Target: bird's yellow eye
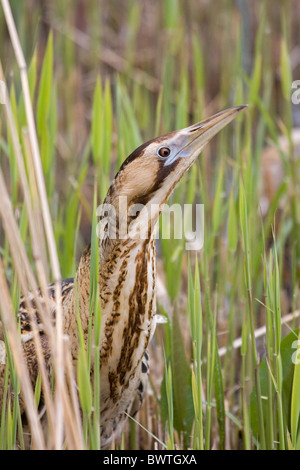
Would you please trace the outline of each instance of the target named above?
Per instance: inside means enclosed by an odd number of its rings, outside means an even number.
[[[158,151],[158,153],[161,157],[166,158],[170,155],[170,149],[167,147],[161,147]]]

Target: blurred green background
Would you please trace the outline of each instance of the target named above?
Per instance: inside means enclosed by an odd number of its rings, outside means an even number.
[[[142,419],[146,426],[163,439],[167,428],[159,423],[169,422],[167,434],[170,448],[177,442],[187,444],[193,424],[195,448],[206,447],[272,448],[284,425],[289,429],[290,418],[280,413],[273,422],[263,409],[249,411],[250,393],[255,382],[257,391],[256,361],[266,354],[280,356],[280,318],[299,309],[300,248],[299,244],[300,220],[299,158],[300,152],[300,104],[292,104],[292,82],[300,78],[300,2],[296,0],[218,0],[120,0],[10,1],[28,68],[44,171],[63,276],[74,276],[81,251],[90,240],[94,185],[97,181],[99,201],[103,200],[111,180],[121,163],[139,144],[159,134],[183,127],[230,106],[248,103],[249,109],[212,142],[173,195],[173,202],[202,202],[205,206],[205,246],[198,255],[199,271],[195,252],[189,257],[178,239],[159,242],[159,274],[166,288],[165,296],[172,306],[167,313],[170,320],[164,331],[165,346],[158,335],[154,348],[155,367],[152,373],[152,388],[155,392],[147,405],[149,413]],[[19,73],[2,12],[0,18],[0,55],[23,147],[26,123],[22,101]],[[1,118],[0,162],[7,175],[14,206],[22,212],[23,202],[18,190],[19,182],[5,120]],[[284,382],[277,364],[261,370],[270,387],[263,393],[273,397],[272,378],[286,396],[284,406],[291,401],[291,381]],[[203,385],[206,391],[204,430],[195,397]],[[300,446],[296,431],[300,406],[293,398],[294,432],[292,438],[294,447]],[[203,321],[196,332],[193,318],[196,299],[203,307]],[[267,339],[262,339],[255,350],[254,329],[267,324]],[[215,344],[229,347],[221,362],[213,353]],[[197,351],[192,345],[202,346],[204,379],[202,384]],[[11,274],[7,241],[4,235],[3,252],[9,278]],[[161,381],[164,371],[163,352],[165,347],[170,374]],[[242,350],[234,351],[233,341],[242,334]],[[265,425],[266,436],[257,423],[257,414]],[[288,447],[290,442],[286,435],[279,446]],[[139,445],[143,448],[143,439],[149,443],[149,436],[145,434]],[[225,419],[230,421],[225,439]],[[30,252],[26,227],[23,231]],[[195,375],[191,376],[190,363],[194,365]],[[202,302],[198,299],[201,282]],[[173,390],[172,400],[166,390]],[[215,406],[218,412],[210,418]],[[178,435],[172,436],[173,426]]]

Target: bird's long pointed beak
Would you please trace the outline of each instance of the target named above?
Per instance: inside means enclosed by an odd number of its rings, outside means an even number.
[[[246,105],[229,108],[193,125],[178,131],[175,135],[173,143],[179,151],[171,157],[165,164],[169,165],[179,158],[183,158],[187,160],[188,166],[194,161],[207,143],[221,130],[228,124],[237,117],[238,114],[247,107]]]

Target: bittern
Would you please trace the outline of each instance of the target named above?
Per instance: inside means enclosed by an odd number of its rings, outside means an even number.
[[[108,447],[115,435],[119,434],[128,415],[134,416],[142,403],[149,370],[149,360],[148,347],[157,322],[156,307],[156,273],[155,230],[161,210],[175,186],[195,161],[205,145],[246,107],[239,106],[230,108],[189,127],[169,133],[149,141],[140,146],[125,160],[114,179],[108,191],[100,218],[106,224],[99,239],[99,275],[98,279],[102,316],[100,342],[100,362],[101,446]],[[79,350],[77,313],[78,303],[83,333],[87,342],[90,313],[90,279],[91,249],[87,248],[80,260],[76,275],[77,293],[75,291],[73,278],[62,282],[64,333],[70,336],[72,357],[75,363]],[[31,330],[31,324],[24,300],[20,302],[19,315],[24,351],[33,384],[37,378],[38,366]],[[41,324],[40,335],[46,362],[50,361],[51,353],[48,341]],[[106,207],[113,208],[116,222],[113,234],[108,228],[109,218],[105,218]],[[53,305],[52,311],[55,317],[55,303],[54,286],[49,286],[49,296]],[[130,208],[136,204],[142,205],[142,209],[130,216]],[[120,201],[126,197],[127,213],[120,209]],[[120,227],[125,225],[129,229],[126,236],[120,236]],[[137,227],[142,227],[144,235],[140,237],[134,236]],[[0,386],[3,390],[4,365],[0,365],[2,378]],[[149,218],[150,208],[156,208]],[[41,321],[37,312],[37,322]]]

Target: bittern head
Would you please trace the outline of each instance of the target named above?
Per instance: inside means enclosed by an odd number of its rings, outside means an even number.
[[[166,202],[172,190],[191,166],[203,149],[217,133],[233,120],[246,106],[242,105],[230,108],[186,128],[169,133],[149,141],[139,147],[125,160],[116,176],[108,194],[107,202],[112,203],[121,196],[126,197],[128,205],[137,204],[149,205],[150,204],[161,205]]]

